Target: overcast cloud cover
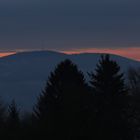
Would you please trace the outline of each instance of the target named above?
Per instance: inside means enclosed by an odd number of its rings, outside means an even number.
[[[26,49],[57,49],[84,48],[93,48],[91,47],[101,48],[136,47],[140,47],[140,0],[0,0],[0,49],[3,50]]]

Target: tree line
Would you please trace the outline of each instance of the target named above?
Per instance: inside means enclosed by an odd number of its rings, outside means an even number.
[[[65,140],[76,140],[80,139],[93,140],[101,140],[105,139],[110,140],[134,140],[140,138],[140,75],[140,71],[132,68],[128,71],[128,78],[127,83],[124,77],[124,75],[121,71],[120,67],[116,61],[110,59],[110,55],[102,55],[94,71],[93,72],[88,73],[90,79],[89,82],[86,81],[84,75],[73,62],[67,59],[58,64],[53,72],[51,72],[46,83],[46,85],[41,94],[40,94],[31,114],[20,117],[20,111],[14,101],[9,105],[7,114],[2,102],[1,102],[0,106],[0,138],[5,139],[19,140],[37,139],[54,140],[58,139]]]

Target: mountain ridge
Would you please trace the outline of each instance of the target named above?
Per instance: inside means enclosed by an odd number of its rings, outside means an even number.
[[[38,50],[40,51],[27,51],[23,52],[25,51],[21,52],[17,52],[17,53],[2,57],[0,59],[10,58],[11,57],[23,55],[26,55],[35,54],[33,55],[38,54],[42,54],[40,55],[45,54],[45,55],[48,54],[55,54],[59,55],[57,54],[61,55],[59,54],[64,55],[70,56],[83,55],[103,55],[107,54],[115,56],[117,56],[128,59],[132,61],[139,62],[140,62],[140,61],[138,61],[138,60],[123,56],[115,54],[107,53],[95,53],[97,52],[93,53],[88,52],[84,53],[85,52],[79,53],[75,53],[69,54],[57,51],[45,50],[46,51],[42,50]]]
[[[10,102],[13,98],[22,109],[31,110],[36,101],[37,97],[41,92],[44,87],[46,81],[51,71],[53,71],[57,64],[66,59],[69,59],[73,61],[73,63],[77,64],[78,68],[84,73],[86,78],[88,77],[87,72],[93,71],[96,65],[100,58],[101,54],[97,53],[91,53],[73,54],[69,55],[62,53],[50,51],[36,51],[32,52],[22,52],[12,55],[1,58],[0,59],[0,96],[3,97],[3,101]],[[140,67],[140,62],[115,55],[111,55],[111,59],[116,60],[122,68],[122,72],[127,72],[128,68],[131,67],[136,68]]]

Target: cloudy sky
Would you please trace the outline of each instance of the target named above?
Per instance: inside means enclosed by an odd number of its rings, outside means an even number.
[[[0,51],[3,52],[25,50],[48,49],[61,51],[69,53],[82,52],[107,52],[114,53],[140,60],[140,0],[0,0]]]

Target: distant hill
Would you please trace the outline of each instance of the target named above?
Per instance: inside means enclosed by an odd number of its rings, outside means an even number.
[[[72,61],[78,65],[80,69],[84,72],[87,79],[88,79],[87,72],[93,71],[100,57],[100,54],[90,53],[77,54],[73,55],[68,55],[61,53],[50,51],[36,51],[32,52],[27,52],[19,53],[12,55],[6,57],[0,58],[0,95],[4,101],[8,102],[12,100],[13,99],[21,106],[21,110],[23,108],[27,110],[30,110],[34,104],[36,100],[38,95],[40,94],[42,89],[44,86],[50,71],[53,71],[56,65],[63,60],[68,59],[72,60]],[[112,60],[116,60],[121,67],[122,71],[126,73],[129,67],[131,67],[135,68],[140,67],[140,62],[136,61],[123,57],[115,55],[111,55]]]

